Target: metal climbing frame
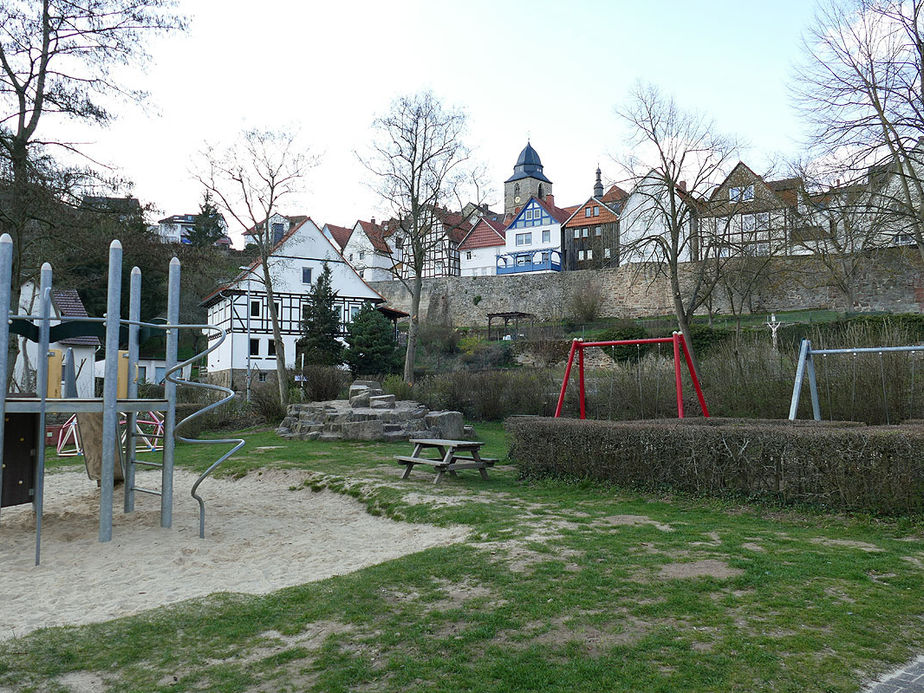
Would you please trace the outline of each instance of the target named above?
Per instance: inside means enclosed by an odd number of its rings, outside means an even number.
[[[11,309],[13,240],[7,233],[0,236],[0,311],[5,311],[9,319],[0,321],[0,402],[0,462],[3,456],[6,415],[10,413],[38,413],[33,501],[36,519],[35,564],[40,562],[45,460],[45,417],[47,413],[102,413],[99,542],[111,541],[114,485],[114,461],[120,445],[119,426],[120,412],[127,415],[124,455],[120,454],[125,478],[124,512],[133,511],[135,491],[161,497],[161,527],[172,527],[175,438],[186,442],[231,443],[235,446],[218,459],[194,484],[192,492],[200,507],[200,536],[204,536],[204,503],[195,491],[208,474],[245,444],[241,439],[200,440],[175,435],[178,429],[192,419],[233,399],[234,391],[217,385],[192,383],[176,376],[185,366],[203,358],[224,341],[225,331],[212,325],[185,325],[179,323],[180,287],[180,264],[177,258],[172,259],[169,266],[167,324],[140,322],[141,272],[137,267],[131,271],[129,320],[120,320],[122,256],[121,244],[115,239],[109,249],[107,311],[104,318],[70,318],[51,328],[52,267],[46,262],[41,268],[38,315],[18,315]],[[77,398],[72,353],[65,362],[65,398],[49,399],[48,394],[48,350],[54,331],[71,336],[82,334],[103,337],[105,346],[103,398]],[[138,487],[135,482],[135,445],[133,440],[137,413],[163,410],[164,418],[162,463],[146,463],[161,467],[161,490]],[[166,331],[166,378],[164,399],[138,399],[136,376],[141,328]],[[13,319],[17,324],[17,332],[38,343],[39,355],[36,366],[36,397],[12,397],[8,395],[9,340]],[[225,396],[181,421],[176,423],[176,385],[188,385],[220,392]],[[178,364],[178,334],[180,329],[211,330],[219,336],[208,349]],[[122,327],[127,328],[129,384],[127,398],[119,399],[117,387],[120,333]],[[4,482],[0,473],[0,497]]]
[[[866,347],[822,349],[812,349],[810,340],[804,338],[801,343],[788,419],[795,420],[797,416],[799,401],[804,380],[808,376],[809,386],[814,419],[818,422],[822,420],[813,355],[851,354],[872,353],[881,354],[889,352],[909,352],[914,353],[924,351],[924,344],[918,345],[890,347]]]
[[[554,416],[558,418],[561,414],[575,354],[578,356],[579,374],[579,402],[581,419],[586,419],[584,372],[584,349],[591,347],[600,347],[649,344],[672,344],[675,376],[675,384],[678,418],[685,418],[682,394],[682,380],[680,354],[682,353],[704,416],[708,418],[709,414],[694,365],[682,333],[674,332],[671,337],[591,342],[585,342],[579,338],[574,339],[571,346],[559,398]]]

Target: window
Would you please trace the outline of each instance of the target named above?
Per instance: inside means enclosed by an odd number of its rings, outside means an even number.
[[[140,383],[146,382],[146,366],[138,366],[137,371],[137,381]]]
[[[586,238],[589,236],[589,228],[585,228],[583,229],[582,230],[582,235],[585,239]]]
[[[549,230],[543,230],[542,233],[542,243],[546,243],[550,242],[550,237],[551,231]]]
[[[754,199],[754,188],[753,184],[748,186],[738,187],[729,187],[729,202],[746,202]]]
[[[610,259],[611,257],[611,252],[610,248],[605,248],[604,251],[604,258],[606,259]]]
[[[364,250],[360,250],[359,253],[359,259],[362,260],[363,260],[365,255],[365,251]]]
[[[579,261],[583,261],[585,256],[585,251],[583,250],[579,250],[578,253],[578,259]]]
[[[472,251],[466,251],[466,258],[467,260],[471,260],[472,258]]]
[[[259,356],[260,350],[260,340],[252,337],[249,341],[249,356]]]
[[[533,210],[531,209],[527,209],[525,213],[525,217],[524,218],[528,220],[532,220],[533,218]]]
[[[352,262],[354,258],[354,254],[352,253],[351,252],[348,256],[348,261]]]
[[[260,317],[261,301],[257,300],[252,300],[250,304],[250,317]]]
[[[548,263],[550,258],[550,253],[548,252],[545,252],[541,253],[541,259],[543,263]]]
[[[268,356],[276,356],[276,345],[274,339],[268,339]]]
[[[600,237],[602,234],[602,229],[600,226],[596,226],[598,227],[595,227],[595,236]]]
[[[593,257],[593,253],[592,249],[587,249],[586,254],[586,256],[585,256],[587,260],[591,260]]]
[[[312,269],[309,267],[302,267],[302,284],[311,284],[312,278]]]
[[[266,373],[262,371],[258,373],[258,381],[261,382],[266,382],[267,378],[267,374]]]
[[[155,366],[155,384],[160,384],[164,382],[166,375],[166,367]]]
[[[581,237],[581,230],[579,229],[575,229],[574,232],[574,238],[577,239]]]
[[[598,217],[599,215],[599,208],[598,206],[594,206],[593,209],[593,215],[594,217]]]
[[[533,242],[531,239],[532,235],[531,233],[517,233],[515,239],[516,246],[529,245]]]
[[[526,266],[529,262],[529,258],[524,255],[520,255],[516,257],[516,266]]]
[[[361,308],[360,306],[352,306],[350,309],[350,321],[352,322],[360,312]]]
[[[584,211],[585,211],[585,217],[587,218],[591,217],[592,211],[590,207],[586,207]]]

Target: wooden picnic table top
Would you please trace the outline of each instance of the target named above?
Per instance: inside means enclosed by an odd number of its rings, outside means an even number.
[[[442,439],[410,439],[409,442],[420,445],[426,445],[436,447],[453,447],[457,448],[472,447],[480,447],[484,445],[485,442],[477,441]]]

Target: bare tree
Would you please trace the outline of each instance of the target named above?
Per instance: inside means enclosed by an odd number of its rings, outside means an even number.
[[[718,134],[715,125],[704,116],[682,111],[674,101],[652,86],[637,85],[631,92],[627,105],[616,112],[631,128],[630,147],[635,154],[622,164],[633,186],[623,209],[621,221],[621,253],[624,260],[653,263],[660,274],[666,275],[670,283],[672,300],[676,320],[692,353],[690,322],[694,313],[712,292],[718,277],[717,264],[724,262],[724,254],[711,255],[702,249],[697,226],[697,209],[722,177],[722,173],[732,161],[737,149],[735,142]],[[688,265],[688,272],[681,273],[681,265],[697,258],[702,260]]]
[[[31,275],[31,265],[37,264],[31,253],[36,227],[48,232],[59,210],[62,196],[85,177],[87,170],[63,169],[51,158],[55,148],[80,153],[74,144],[39,136],[43,115],[52,114],[105,125],[114,116],[107,106],[116,97],[141,101],[143,93],[125,86],[114,74],[116,68],[143,63],[149,58],[144,45],[147,36],[184,28],[184,20],[173,13],[174,0],[90,0],[81,3],[68,0],[4,0],[0,7],[0,159],[3,176],[8,179],[7,193],[0,202],[0,230],[10,233],[14,241],[13,281],[15,290]]]
[[[817,159],[827,161],[842,179],[855,182],[867,177],[877,196],[869,201],[883,212],[877,219],[880,233],[912,237],[924,260],[924,150],[919,142],[924,130],[924,111],[922,107],[922,77],[924,73],[923,0],[828,0],[818,13],[817,22],[805,39],[807,59],[797,74],[795,93],[800,107],[813,128],[811,143]]]
[[[304,174],[316,162],[300,149],[293,133],[251,129],[241,133],[239,141],[220,152],[210,148],[205,153],[203,170],[196,174],[199,181],[238,224],[248,230],[250,239],[257,247],[260,278],[267,295],[267,307],[271,322],[276,350],[276,370],[280,402],[286,407],[288,400],[287,376],[285,350],[275,296],[271,258],[277,243],[271,220],[279,211],[280,202],[299,190]]]
[[[423,277],[440,252],[448,263],[459,256],[450,236],[466,222],[462,212],[464,192],[470,191],[479,198],[478,174],[466,167],[470,154],[461,139],[465,131],[466,121],[463,111],[445,107],[430,91],[395,99],[387,113],[373,121],[375,133],[370,157],[360,157],[363,164],[376,178],[375,188],[385,204],[389,205],[394,221],[394,228],[389,228],[394,275],[407,289],[411,298],[411,311],[403,378],[409,383],[413,383],[416,348],[419,328],[419,311]],[[450,205],[458,209],[458,213],[447,212]]]

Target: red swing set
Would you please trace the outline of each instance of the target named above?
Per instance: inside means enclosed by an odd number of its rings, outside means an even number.
[[[580,419],[586,419],[584,369],[584,349],[591,347],[600,347],[651,344],[673,344],[673,349],[676,397],[678,418],[684,418],[680,353],[682,353],[702,410],[704,417],[709,417],[708,411],[696,371],[693,365],[683,334],[675,331],[671,337],[591,342],[586,342],[579,338],[573,340],[555,413],[556,418],[560,417],[575,355],[578,355]]]

